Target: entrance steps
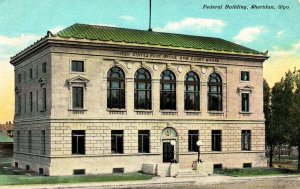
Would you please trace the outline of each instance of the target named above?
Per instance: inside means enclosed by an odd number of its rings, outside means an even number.
[[[201,173],[197,172],[199,171],[188,169],[180,169],[176,175],[174,176],[177,178],[186,178],[190,177],[188,178],[193,177],[202,177],[207,176],[207,174]]]

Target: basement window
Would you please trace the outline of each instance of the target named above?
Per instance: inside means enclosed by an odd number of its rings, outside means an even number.
[[[39,174],[42,175],[44,174],[44,172],[43,168],[39,168]]]
[[[113,168],[113,173],[124,173],[124,168]]]
[[[74,170],[73,171],[73,175],[85,175],[85,169],[76,169]]]
[[[213,168],[214,170],[221,169],[223,168],[222,164],[213,164]]]
[[[29,171],[30,170],[30,166],[28,165],[26,165],[26,170]]]
[[[252,163],[243,163],[243,168],[252,168]]]

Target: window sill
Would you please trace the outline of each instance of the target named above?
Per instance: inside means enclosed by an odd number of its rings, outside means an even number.
[[[82,74],[82,75],[86,74],[86,72],[82,72],[78,71],[79,72],[75,71],[70,71],[70,74]]]
[[[40,110],[40,112],[44,112],[48,110],[47,109],[44,109]]]
[[[176,110],[160,110],[161,113],[178,113],[178,111]]]
[[[87,109],[79,109],[73,108],[75,109],[71,108],[73,109],[68,109],[68,111],[87,111]]]
[[[248,115],[253,113],[251,112],[239,112],[239,114],[248,114]]]
[[[186,110],[183,112],[188,113],[201,113],[201,111],[199,110]]]
[[[85,156],[85,154],[70,154],[73,156]]]
[[[111,112],[127,112],[127,110],[125,109],[106,109],[106,111]]]
[[[186,152],[182,152],[178,154],[180,155],[194,155],[198,154],[198,152],[190,151]],[[201,154],[203,153],[202,151]]]
[[[188,151],[188,153],[193,153],[191,154],[198,153],[198,151],[197,151]]]
[[[188,116],[197,116],[201,115],[201,111],[185,111],[185,114]]]
[[[222,153],[221,149],[220,151],[213,151],[213,150],[210,152],[215,153]]]
[[[209,114],[224,114],[224,112],[222,111],[208,111]]]
[[[153,112],[153,110],[143,109],[134,109],[134,112]]]

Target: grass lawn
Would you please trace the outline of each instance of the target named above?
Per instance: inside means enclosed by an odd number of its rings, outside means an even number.
[[[153,178],[153,176],[140,173],[136,173],[114,174],[107,174],[95,175],[65,176],[53,177],[33,175],[26,175],[30,173],[29,172],[24,170],[17,169],[12,169],[9,164],[0,164],[0,185],[12,185],[35,184],[48,184],[67,183],[71,183],[94,182],[101,182],[118,181],[122,181],[145,180]]]
[[[220,174],[228,176],[242,177],[247,176],[260,176],[275,175],[294,174],[299,174],[294,170],[287,169],[271,168],[246,168],[242,169],[223,169],[215,170],[214,173],[216,174]]]

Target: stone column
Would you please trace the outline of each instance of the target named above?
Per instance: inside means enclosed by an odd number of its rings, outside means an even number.
[[[126,104],[127,116],[131,116],[134,115],[134,79],[132,78],[127,78],[126,81],[126,93],[125,98],[126,98],[125,100]]]
[[[184,82],[182,81],[177,81],[176,86],[176,97],[177,109],[178,115],[179,117],[184,116],[185,116],[184,107]]]
[[[159,113],[160,109],[160,84],[159,79],[153,79],[152,82],[152,104],[153,116],[160,116],[160,111]]]
[[[207,114],[208,106],[208,97],[207,95],[208,87],[206,82],[201,82],[200,85],[200,108],[202,117],[208,117],[208,112]]]

